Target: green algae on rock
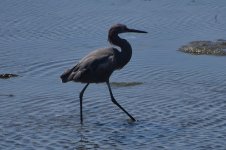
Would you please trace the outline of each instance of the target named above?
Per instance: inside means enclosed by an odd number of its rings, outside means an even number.
[[[1,96],[8,97],[14,97],[14,95],[12,94],[0,94],[0,98]]]
[[[220,40],[214,41],[193,41],[188,44],[183,46],[180,49],[179,47],[179,51],[196,55],[209,55],[222,56],[226,56],[226,40],[218,39]]]
[[[111,85],[117,87],[122,87],[135,86],[143,84],[143,82],[111,82]]]

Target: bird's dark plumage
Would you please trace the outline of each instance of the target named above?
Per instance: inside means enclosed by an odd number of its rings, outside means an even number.
[[[112,48],[107,48],[105,49],[99,49],[90,53],[80,61],[71,69],[67,70],[65,73],[61,75],[61,78],[64,83],[70,81],[80,82],[85,83],[95,83],[106,82],[106,81],[110,76],[115,69],[116,69],[117,61],[115,58],[118,54],[119,53],[116,49]]]
[[[81,122],[81,124],[83,120],[82,115],[82,100],[83,94],[87,87],[88,87],[89,83],[97,83],[106,82],[108,86],[111,98],[113,102],[114,103],[121,109],[133,120],[135,120],[125,109],[120,106],[114,98],[110,87],[109,80],[110,77],[114,70],[120,69],[126,65],[129,61],[131,58],[132,54],[132,50],[131,46],[128,41],[119,37],[118,34],[126,32],[146,33],[148,32],[127,28],[125,25],[121,24],[116,24],[110,28],[108,36],[108,39],[111,44],[116,45],[122,49],[120,51],[113,47],[100,49],[94,51],[90,53],[78,62],[73,68],[69,69],[62,74],[61,77],[63,83],[70,81],[85,83],[87,83],[86,85],[80,93],[80,104]]]

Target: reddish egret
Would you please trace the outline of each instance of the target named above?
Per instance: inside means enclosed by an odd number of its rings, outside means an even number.
[[[85,83],[86,83],[85,87],[81,90],[80,95],[80,120],[82,124],[83,122],[82,106],[83,96],[84,92],[90,83],[99,83],[106,82],[107,85],[109,90],[110,95],[112,102],[116,105],[123,111],[131,118],[131,120],[135,121],[134,117],[131,116],[115,99],[112,93],[111,87],[109,83],[109,79],[114,70],[120,69],[124,67],[130,60],[132,55],[132,50],[131,46],[128,41],[119,37],[118,34],[127,32],[146,33],[148,33],[147,32],[134,29],[129,29],[126,25],[120,24],[116,24],[110,28],[108,35],[108,39],[110,43],[117,46],[121,48],[121,51],[120,51],[113,47],[101,49],[96,50],[90,53],[78,62],[73,68],[69,69],[61,75],[62,82],[64,83],[70,81]]]

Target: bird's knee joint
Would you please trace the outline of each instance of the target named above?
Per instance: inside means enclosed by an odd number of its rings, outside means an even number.
[[[79,96],[81,100],[83,96],[83,93],[80,93]]]
[[[118,102],[113,98],[111,98],[112,102],[115,104]]]

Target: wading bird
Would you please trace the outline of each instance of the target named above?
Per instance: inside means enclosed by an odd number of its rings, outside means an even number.
[[[110,43],[117,46],[121,48],[121,51],[120,51],[113,47],[100,49],[94,51],[90,53],[78,62],[73,68],[69,69],[61,75],[62,82],[65,83],[69,81],[79,82],[84,83],[86,83],[85,87],[81,90],[79,98],[80,98],[80,118],[81,124],[83,123],[83,119],[82,106],[83,96],[84,92],[90,83],[99,83],[106,82],[107,85],[109,90],[110,95],[112,102],[116,105],[123,111],[134,121],[135,121],[134,117],[131,116],[115,99],[112,93],[111,87],[109,83],[109,79],[114,70],[120,69],[124,67],[130,60],[132,55],[132,50],[131,46],[128,41],[119,37],[118,34],[123,33],[130,32],[143,33],[147,33],[147,32],[134,29],[129,29],[126,25],[120,24],[116,24],[111,27],[108,34],[108,39]]]

